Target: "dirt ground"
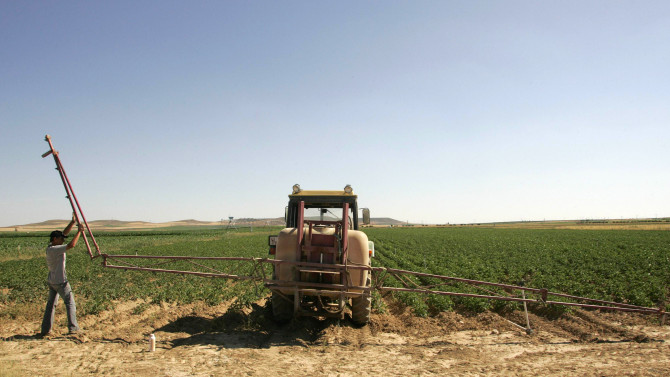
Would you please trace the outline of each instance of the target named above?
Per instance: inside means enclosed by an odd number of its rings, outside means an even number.
[[[392,308],[385,314],[373,314],[370,325],[357,329],[347,320],[306,318],[281,326],[266,318],[271,312],[264,300],[245,310],[231,310],[229,303],[211,307],[200,303],[185,306],[167,305],[151,305],[142,301],[117,303],[114,310],[78,319],[84,333],[66,336],[64,307],[59,305],[54,333],[47,338],[38,338],[39,320],[0,319],[0,376],[69,376],[92,375],[121,376],[201,376],[240,375],[255,376],[278,375],[341,376],[436,375],[478,376],[493,375],[516,376],[670,376],[670,326],[658,326],[658,319],[631,315],[579,311],[567,316],[552,318],[530,314],[530,321],[534,331],[529,335],[509,321],[525,324],[523,313],[465,315],[456,313],[444,313],[432,318],[416,318],[403,308]],[[156,352],[148,352],[148,336],[153,332],[157,339]]]

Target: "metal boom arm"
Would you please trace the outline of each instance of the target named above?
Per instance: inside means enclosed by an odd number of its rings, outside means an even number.
[[[50,136],[46,134],[45,139],[49,145],[50,149],[42,155],[42,159],[52,154],[56,165],[56,170],[58,171],[66,192],[66,197],[69,201],[77,223],[78,225],[83,223],[94,245],[96,252],[94,256],[85,232],[84,234],[83,234],[88,253],[91,259],[96,258],[101,255],[99,247],[87,222],[80,205],[74,192],[71,184],[67,176],[63,167],[59,156],[59,152],[54,149]]]
[[[361,269],[368,270],[372,275],[373,284],[372,289],[382,293],[391,292],[406,292],[461,297],[469,297],[482,299],[553,305],[561,305],[593,309],[632,312],[658,315],[664,318],[666,314],[664,308],[653,308],[552,292],[546,289],[481,281],[448,276],[438,275],[381,267],[332,265],[322,264],[323,268],[342,269],[348,273],[358,273]],[[271,265],[283,263],[297,263],[267,258],[210,257],[165,256],[110,255],[102,254],[104,267],[118,269],[192,275],[204,277],[221,278],[240,280],[253,280],[264,283],[270,289],[280,283],[287,283],[271,279]],[[455,284],[462,284],[482,291],[484,293],[467,293],[447,290]],[[174,268],[165,268],[166,265],[181,263],[181,270]],[[206,261],[218,263],[218,267],[202,265]],[[183,270],[185,265],[201,270]]]

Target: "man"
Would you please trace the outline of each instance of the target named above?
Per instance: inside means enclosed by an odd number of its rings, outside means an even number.
[[[41,328],[40,336],[45,336],[49,334],[53,325],[55,310],[60,295],[63,298],[66,308],[68,322],[69,334],[79,333],[80,329],[76,320],[76,307],[73,293],[66,277],[66,251],[75,247],[83,230],[82,224],[78,224],[78,230],[76,234],[69,243],[64,244],[65,239],[75,223],[75,216],[74,213],[71,221],[62,232],[57,230],[50,233],[50,242],[46,250],[46,259],[49,272],[48,276],[49,296],[46,307]]]

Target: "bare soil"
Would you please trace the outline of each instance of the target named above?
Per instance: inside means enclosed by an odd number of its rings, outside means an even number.
[[[0,319],[0,376],[90,375],[133,376],[305,375],[316,376],[458,375],[463,376],[503,375],[508,376],[670,376],[670,327],[658,325],[658,319],[633,315],[581,311],[555,318],[530,313],[530,321],[534,331],[530,335],[510,322],[525,324],[523,313],[487,313],[472,315],[449,312],[430,318],[415,317],[405,308],[391,306],[387,314],[374,314],[368,326],[357,328],[347,320],[304,318],[282,326],[271,321],[268,304],[262,300],[250,308],[236,311],[230,302],[211,307],[201,303],[179,306],[170,304],[153,305],[140,300],[117,303],[114,310],[78,319],[84,332],[67,336],[62,304],[57,310],[57,323],[52,335],[42,339],[36,336],[40,323],[34,318]],[[156,352],[148,352],[148,336],[153,332],[157,339]]]

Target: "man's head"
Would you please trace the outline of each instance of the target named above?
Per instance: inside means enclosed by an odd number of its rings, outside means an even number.
[[[50,242],[55,245],[59,245],[63,244],[64,241],[67,236],[61,231],[60,230],[56,230],[50,233]]]

